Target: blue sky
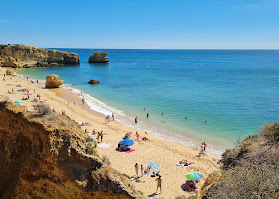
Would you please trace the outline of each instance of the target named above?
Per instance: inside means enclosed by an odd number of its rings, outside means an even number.
[[[0,43],[15,43],[33,45],[41,47],[90,48],[97,48],[170,49],[279,49],[279,0],[164,0],[82,0],[78,1],[64,0],[38,0],[34,1],[28,0],[19,0],[17,1],[2,1],[0,16]]]

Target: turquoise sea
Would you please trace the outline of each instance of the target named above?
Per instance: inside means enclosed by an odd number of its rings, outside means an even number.
[[[77,93],[82,92],[86,94],[86,101],[93,109],[106,114],[115,113],[115,118],[120,122],[148,133],[155,136],[195,148],[199,148],[201,142],[205,141],[208,145],[208,151],[213,155],[219,156],[225,149],[233,146],[239,138],[241,139],[250,134],[257,134],[262,124],[275,122],[279,120],[279,50],[131,50],[101,49],[108,53],[110,64],[88,64],[88,57],[99,49],[57,49],[77,53],[79,53],[81,62],[80,66],[70,66],[38,68],[18,69],[17,73],[31,78],[44,80],[47,75],[56,74],[65,80],[64,87],[70,88]],[[87,83],[92,78],[100,81],[99,85],[91,85]],[[137,115],[139,124],[134,125],[134,119]],[[149,119],[145,116],[149,112]]]

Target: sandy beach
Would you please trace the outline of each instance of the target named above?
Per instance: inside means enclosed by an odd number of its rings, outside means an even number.
[[[198,185],[201,188],[207,176],[214,171],[219,170],[218,162],[218,158],[206,154],[197,158],[199,151],[193,149],[185,146],[153,137],[137,130],[137,125],[131,128],[115,121],[106,122],[104,115],[93,110],[87,105],[83,105],[80,96],[64,88],[52,89],[45,89],[41,83],[33,83],[29,80],[24,80],[17,76],[9,77],[6,76],[4,82],[3,78],[7,68],[0,68],[0,76],[1,78],[0,95],[7,96],[11,102],[19,101],[29,110],[34,110],[33,106],[37,102],[31,102],[37,94],[41,95],[40,100],[44,100],[50,107],[60,114],[64,111],[67,116],[79,123],[90,123],[90,126],[82,126],[83,130],[87,129],[91,134],[94,128],[98,132],[102,130],[106,134],[103,139],[103,144],[97,147],[97,151],[100,156],[109,158],[110,166],[118,171],[131,177],[136,189],[143,192],[145,198],[156,197],[155,193],[157,186],[155,178],[148,175],[144,175],[140,178],[140,182],[135,182],[135,163],[142,164],[145,169],[148,162],[152,162],[160,165],[159,171],[162,178],[162,193],[159,194],[160,198],[175,198],[179,196],[189,196],[192,195],[182,190],[181,186],[185,183],[187,174],[193,172],[201,174],[202,178]],[[136,140],[135,132],[138,131],[140,137],[146,136],[150,141],[135,142],[131,148],[136,151],[129,153],[115,151],[117,145],[127,132],[132,132],[132,140]],[[30,100],[20,100],[24,97],[28,97],[22,92],[16,90],[24,88],[29,89],[30,93]],[[193,164],[188,167],[177,166],[176,163],[186,159]],[[13,88],[13,93],[9,94],[8,91],[11,92]],[[19,85],[22,87],[15,87]]]

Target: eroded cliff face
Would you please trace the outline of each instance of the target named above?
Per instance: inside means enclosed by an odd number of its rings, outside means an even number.
[[[32,46],[24,45],[1,45],[0,48],[0,66],[7,67],[38,67],[56,65],[74,65],[79,64],[79,55],[73,53],[55,50],[45,49],[40,48]]]
[[[133,190],[129,180],[124,176],[102,162],[102,160],[95,155],[91,155],[87,154],[86,144],[87,140],[83,135],[77,123],[66,117],[59,114],[51,113],[47,116],[31,113],[18,105],[10,104],[0,104],[0,198],[77,198],[140,198],[141,196]]]

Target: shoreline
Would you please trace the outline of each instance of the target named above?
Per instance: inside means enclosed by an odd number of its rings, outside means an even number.
[[[131,176],[135,173],[133,165],[137,162],[144,165],[149,161],[161,164],[162,167],[161,172],[163,179],[171,181],[163,186],[166,192],[163,192],[162,196],[169,198],[173,197],[174,193],[179,195],[188,194],[181,190],[180,186],[176,186],[186,181],[185,175],[190,172],[200,172],[203,176],[203,178],[199,184],[199,188],[201,187],[207,175],[213,171],[219,170],[217,164],[218,158],[209,155],[205,155],[201,157],[196,157],[198,151],[186,146],[149,135],[150,142],[146,142],[136,143],[132,146],[136,151],[130,154],[125,154],[114,151],[118,142],[128,131],[132,131],[134,136],[136,129],[124,125],[116,121],[107,123],[104,122],[104,115],[93,110],[86,104],[82,109],[82,104],[80,96],[66,88],[52,89],[44,89],[36,87],[38,84],[34,84],[17,76],[15,79],[22,84],[28,88],[32,87],[36,89],[51,108],[55,108],[56,112],[61,113],[63,109],[66,111],[66,115],[78,122],[90,122],[93,126],[81,127],[83,129],[87,128],[90,133],[95,127],[97,131],[104,130],[108,135],[104,137],[104,142],[107,142],[112,145],[108,148],[98,148],[97,150],[100,155],[108,157],[112,167],[121,172]],[[136,183],[136,187],[146,195],[150,194],[150,186],[154,188],[154,178],[152,178],[152,182],[149,178],[145,183]],[[182,168],[174,165],[179,161],[186,158],[195,164],[189,168]],[[174,169],[176,172],[176,176],[169,180],[168,176]],[[32,110],[32,105],[26,101],[26,103],[21,102],[29,109]],[[7,86],[3,86],[1,89],[1,95],[7,95],[2,91],[11,87]],[[1,68],[0,74],[3,75],[7,68]],[[72,102],[79,99],[79,102],[74,106]],[[126,161],[124,165],[118,162],[120,160]],[[19,99],[12,95],[12,101]],[[141,137],[145,134],[142,132],[138,131]],[[133,160],[124,160],[130,158]],[[3,80],[2,83],[6,83]],[[179,183],[177,183],[179,177]],[[168,192],[167,189],[171,189]]]
[[[48,89],[49,91],[54,92],[57,96],[62,98],[69,102],[69,103],[74,105],[74,101],[76,104],[76,106],[80,106],[90,113],[100,117],[105,118],[109,113],[110,117],[113,110],[107,110],[109,109],[113,109],[117,112],[121,112],[122,114],[124,113],[120,110],[110,106],[102,102],[90,95],[82,92],[82,91],[74,87],[71,87],[71,84],[67,84],[61,86],[57,88]],[[197,133],[200,139],[195,139],[186,135],[178,134],[169,134],[165,132],[162,132],[162,129],[158,129],[158,126],[151,130],[149,126],[143,121],[143,125],[135,127],[132,121],[128,121],[130,116],[125,115],[129,118],[120,118],[122,119],[117,118],[117,113],[114,113],[116,117],[115,121],[130,128],[132,128],[138,131],[147,132],[154,137],[167,141],[168,141],[185,146],[197,151],[197,154],[200,150],[200,143],[205,139],[201,139],[202,134],[193,130],[189,129],[185,129],[186,131],[191,132],[195,135]],[[208,154],[216,158],[221,158],[221,156],[225,150],[216,147],[218,143],[222,143],[226,141],[229,147],[232,143],[226,140],[219,140],[219,142],[214,144],[210,143],[210,148],[209,146],[207,150]],[[87,103],[93,99],[97,102],[97,106],[98,110],[96,110]],[[24,80],[27,80],[26,75],[21,75],[17,73],[15,74]],[[39,83],[44,87],[45,80],[39,79]],[[85,100],[85,104],[83,108],[81,100],[82,98],[81,95]],[[37,80],[29,77],[28,81],[32,81],[36,82]],[[101,107],[100,109],[98,103],[104,104],[105,108]],[[210,138],[209,136],[205,140],[209,140]],[[105,114],[105,113],[101,111],[110,112]]]

